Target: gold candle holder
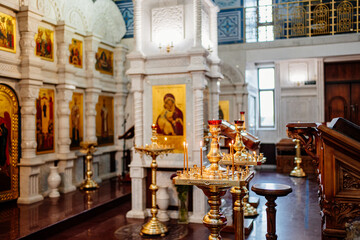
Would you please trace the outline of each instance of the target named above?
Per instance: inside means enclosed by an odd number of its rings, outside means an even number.
[[[149,188],[152,193],[152,201],[151,214],[152,216],[150,220],[141,227],[140,235],[151,236],[164,236],[169,232],[166,226],[158,220],[157,215],[158,211],[156,201],[156,194],[158,187],[156,184],[156,171],[158,166],[156,160],[156,158],[160,155],[166,154],[171,152],[174,148],[169,148],[166,146],[161,146],[157,143],[157,139],[158,140],[156,131],[156,127],[153,123],[152,128],[152,135],[151,139],[152,143],[151,145],[147,145],[144,147],[139,147],[135,146],[135,151],[141,154],[144,154],[151,157],[152,161],[150,166],[152,171],[151,172],[151,176],[152,182]]]
[[[244,120],[236,120],[234,121],[235,125],[236,133],[234,148],[236,151],[234,158],[240,160],[247,156],[246,153],[245,146],[242,140],[242,136],[241,133],[244,129]],[[243,198],[242,205],[244,213],[243,213],[245,217],[254,217],[258,215],[257,209],[250,204],[248,200],[249,200],[249,193],[248,189],[244,186],[245,195]],[[233,190],[233,192],[239,192],[239,190]],[[256,161],[257,160],[254,155],[254,160]],[[244,117],[242,114],[241,118],[244,119]]]
[[[86,165],[87,167],[86,176],[85,180],[81,183],[80,188],[80,190],[88,190],[95,189],[99,188],[99,186],[92,178],[93,173],[92,169],[92,165],[93,153],[96,152],[97,148],[96,150],[97,143],[95,142],[81,142],[81,147],[80,152],[86,154],[85,159]]]
[[[306,175],[304,171],[303,170],[300,165],[302,161],[301,154],[301,150],[300,141],[301,140],[297,139],[292,140],[296,142],[295,150],[296,148],[296,156],[294,160],[294,161],[296,165],[294,169],[290,172],[290,176],[297,177],[305,177]]]
[[[201,189],[208,198],[208,203],[210,206],[210,211],[204,216],[203,221],[204,225],[210,230],[209,240],[221,240],[220,231],[227,223],[226,218],[220,211],[221,198],[229,188],[234,187],[242,192],[243,187],[247,185],[249,181],[253,178],[254,173],[249,171],[236,171],[229,173],[229,169],[224,170],[219,167],[219,162],[223,157],[222,153],[220,152],[219,141],[220,128],[221,120],[210,120],[208,122],[212,140],[211,143],[209,152],[207,156],[211,165],[201,171],[199,168],[194,165],[194,168],[190,169],[189,173],[178,171],[176,176],[173,180],[174,184],[181,185],[194,185]],[[236,234],[235,240],[245,240],[245,235],[241,204],[239,202],[244,195],[243,193],[236,196],[236,205],[234,205],[234,211],[238,212],[235,224]]]

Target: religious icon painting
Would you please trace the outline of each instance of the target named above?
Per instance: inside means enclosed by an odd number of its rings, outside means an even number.
[[[19,105],[17,96],[13,89],[6,85],[0,83],[0,202],[17,199],[19,195],[18,180],[18,169],[17,165],[18,161],[20,148],[19,143]]]
[[[79,40],[75,39],[72,39],[72,43],[69,46],[70,55],[69,58],[69,63],[77,67],[82,68],[83,51],[82,46],[83,48],[83,42]]]
[[[96,134],[98,145],[98,146],[105,145],[110,145],[114,144],[114,110],[113,112],[114,104],[114,98],[110,96],[99,96],[98,102],[96,106]]]
[[[71,141],[70,148],[71,150],[78,149],[80,148],[80,144],[83,140],[83,94],[81,93],[74,92],[72,98],[72,100],[69,105],[70,111],[70,121],[69,119],[70,125],[70,137]]]
[[[113,75],[113,52],[102,48],[98,48],[98,51],[95,56],[96,59],[95,68],[98,71],[105,74]]]
[[[2,50],[14,53],[16,52],[16,18],[6,14],[0,12],[0,50]]]
[[[35,55],[45,60],[52,61],[54,60],[53,47],[54,49],[54,31],[51,30],[43,27],[38,27],[38,33],[35,34]]]
[[[54,105],[55,101],[54,96],[54,89],[40,89],[39,93],[39,97],[36,101],[36,134],[37,146],[36,153],[38,154],[54,152],[55,148],[54,137],[55,136],[54,131],[55,127],[54,116]]]
[[[229,101],[219,101],[219,119],[226,120],[226,121],[230,121],[229,118]]]
[[[184,84],[182,85],[161,85],[153,86],[152,89],[153,123],[157,125],[158,141],[161,144],[168,145],[174,148],[174,153],[179,153],[183,152],[183,143],[186,138],[186,116],[185,118],[186,110],[186,85]]]

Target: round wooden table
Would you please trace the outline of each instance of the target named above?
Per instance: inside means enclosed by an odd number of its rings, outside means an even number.
[[[279,197],[285,196],[292,192],[292,188],[289,186],[284,184],[266,183],[257,183],[259,184],[254,184],[251,189],[257,194],[265,197],[267,200],[266,207],[267,205],[266,213],[267,211],[267,230],[266,239],[269,240],[275,240],[277,239],[276,230],[276,211],[275,207],[277,206],[275,202],[278,196]]]

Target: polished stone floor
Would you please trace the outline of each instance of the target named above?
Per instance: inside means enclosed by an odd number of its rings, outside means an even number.
[[[306,178],[291,178],[287,175],[268,171],[258,171],[251,183],[270,182],[288,184],[293,188],[293,192],[286,197],[276,199],[277,207],[277,234],[279,240],[316,240],[321,239],[321,220],[317,198],[317,185],[315,176],[310,176]],[[141,239],[138,233],[138,229],[144,221],[136,219],[126,219],[125,214],[132,207],[129,198],[119,199],[116,205],[110,207],[85,218],[80,218],[76,221],[69,224],[65,224],[60,227],[53,227],[51,231],[43,231],[40,235],[33,234],[23,239],[41,239],[58,240],[67,239],[110,240],[129,239],[133,240],[137,239]],[[193,224],[177,226],[176,221],[172,220],[169,224],[173,232],[166,239],[204,240],[208,238],[209,231],[201,224]],[[246,239],[250,240],[261,239],[265,239],[266,229],[266,213],[265,198],[260,197],[260,203],[258,208],[259,216],[254,219],[254,226],[252,231]],[[23,222],[26,225],[20,225],[17,230],[21,233],[14,237],[4,238],[1,232],[5,230],[0,223],[0,239],[14,239],[26,235],[25,232],[40,229],[42,228],[35,225],[35,229],[31,229],[31,224]],[[56,219],[60,218],[59,215],[67,215],[66,211],[54,216],[55,211],[51,210],[51,206],[42,208],[40,203],[39,209],[41,210],[36,214],[44,215],[48,214],[48,219],[51,223]],[[85,211],[88,206],[86,205],[87,195],[82,195],[82,199],[78,199],[78,203],[71,203],[76,205],[80,204]],[[116,184],[112,188],[124,193],[130,190],[127,186],[120,186]],[[223,239],[234,239],[233,234],[227,233],[221,233]],[[103,195],[109,194],[109,190],[108,193],[98,194],[96,198],[97,199]],[[92,203],[95,205],[98,200],[94,199]],[[252,191],[250,196],[257,196]],[[62,202],[61,197],[58,201]],[[32,218],[29,214],[28,218]]]

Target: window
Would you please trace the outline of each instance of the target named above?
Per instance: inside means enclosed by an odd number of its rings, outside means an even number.
[[[259,98],[259,127],[275,127],[275,105],[274,107],[275,99],[274,97],[275,81],[274,67],[269,67],[265,68],[258,68],[258,76]]]
[[[255,42],[274,41],[274,30],[273,11],[272,0],[246,0],[245,3],[245,15],[246,21],[245,19],[246,25],[246,42]]]
[[[259,0],[258,3],[258,13],[259,11],[258,18],[258,40],[259,42],[268,41],[272,41],[274,40],[273,27],[273,13],[272,0]]]

